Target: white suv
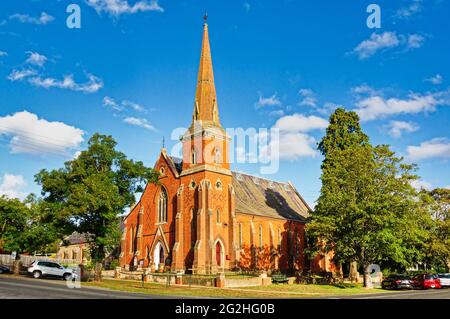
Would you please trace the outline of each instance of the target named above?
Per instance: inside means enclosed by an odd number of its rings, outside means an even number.
[[[77,276],[76,272],[72,269],[66,268],[57,263],[53,262],[45,261],[34,261],[27,270],[30,275],[37,279],[45,276],[48,277],[56,277],[61,278],[65,280],[74,280]]]

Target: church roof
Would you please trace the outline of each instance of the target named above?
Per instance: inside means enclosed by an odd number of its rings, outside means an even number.
[[[267,217],[301,221],[305,222],[311,210],[307,204],[292,184],[279,182],[238,172],[232,171],[232,181],[235,191],[235,208],[238,213],[248,214]],[[178,172],[180,174],[182,170],[182,159],[170,156],[168,158],[172,161]]]

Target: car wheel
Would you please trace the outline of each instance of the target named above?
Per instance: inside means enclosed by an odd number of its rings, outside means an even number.
[[[68,273],[66,273],[63,275],[63,279],[66,281],[68,281],[72,280],[72,274]]]
[[[35,279],[39,279],[42,275],[40,271],[35,271],[33,272],[33,276]]]

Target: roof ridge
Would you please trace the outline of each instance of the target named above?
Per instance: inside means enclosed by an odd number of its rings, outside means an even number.
[[[240,171],[233,171],[233,170],[230,172],[234,173],[244,175],[261,179],[272,182],[275,182],[280,184],[289,185],[289,183],[288,182],[284,182],[271,179],[259,176],[253,174],[247,173]]]

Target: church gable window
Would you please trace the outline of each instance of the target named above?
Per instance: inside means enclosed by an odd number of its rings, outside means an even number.
[[[216,211],[216,223],[221,223],[221,213],[219,207]]]
[[[196,148],[192,148],[191,153],[191,163],[193,164],[197,164],[197,153],[195,149]]]
[[[219,148],[217,146],[214,151],[214,163],[217,164],[218,164],[222,162],[221,157],[221,152]]]
[[[163,223],[167,222],[167,212],[168,208],[167,206],[168,198],[166,190],[163,188],[161,188],[161,189],[158,200],[158,223]]]

